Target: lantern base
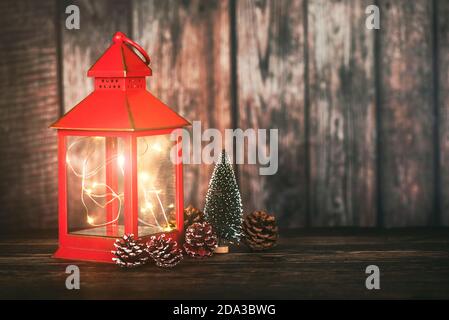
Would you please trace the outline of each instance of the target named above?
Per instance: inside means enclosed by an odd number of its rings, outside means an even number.
[[[115,256],[109,251],[90,250],[86,249],[74,248],[61,247],[54,253],[53,258],[69,260],[74,260],[96,262],[113,263],[112,258]]]
[[[70,260],[74,260],[109,263],[113,263],[112,259],[115,255],[110,251],[114,250],[114,241],[121,238],[112,237],[108,238],[100,237],[90,237],[74,235],[65,235],[60,238],[60,244],[58,249],[53,256],[53,258]],[[169,237],[177,241],[181,246],[183,237],[183,231],[174,229],[172,232],[164,233]],[[149,235],[139,238],[145,242],[153,235]]]

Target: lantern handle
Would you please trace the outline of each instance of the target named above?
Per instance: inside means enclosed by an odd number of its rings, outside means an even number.
[[[124,42],[138,51],[144,59],[144,63],[149,66],[151,61],[149,56],[147,53],[141,46],[131,39],[127,37],[124,33],[120,32],[116,32],[113,37],[113,40],[115,43],[120,42]]]

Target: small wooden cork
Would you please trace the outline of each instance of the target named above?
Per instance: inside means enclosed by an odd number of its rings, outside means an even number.
[[[215,248],[215,253],[219,253],[221,254],[225,253],[229,253],[229,247],[227,246],[219,246]]]

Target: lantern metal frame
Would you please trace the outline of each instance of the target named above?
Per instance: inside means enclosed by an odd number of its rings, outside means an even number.
[[[95,91],[87,97],[50,127],[58,129],[59,225],[59,247],[53,257],[58,258],[112,263],[113,244],[119,236],[110,236],[76,234],[69,232],[68,212],[67,139],[72,136],[87,137],[106,137],[106,154],[110,152],[107,138],[119,138],[123,141],[124,153],[123,198],[124,234],[132,234],[139,238],[139,226],[138,222],[139,212],[137,139],[141,137],[163,135],[176,135],[172,145],[176,147],[177,160],[173,165],[175,173],[175,203],[176,229],[164,233],[180,241],[183,237],[183,176],[182,153],[182,128],[190,123],[148,92],[145,85],[145,76],[149,76],[153,73],[148,66],[150,59],[141,47],[118,31],[113,38],[113,43],[88,72],[88,76],[95,78]],[[107,220],[111,218],[110,209],[106,209]],[[145,61],[134,52],[132,48],[140,52]],[[143,241],[153,234],[142,236]],[[106,173],[106,178],[110,173]]]
[[[124,201],[124,233],[129,234],[133,234],[139,238],[138,227],[138,209],[137,174],[137,137],[159,135],[172,134],[176,129],[168,129],[166,130],[140,131],[138,132],[116,132],[73,130],[58,130],[58,163],[59,169],[58,174],[59,180],[58,184],[59,194],[59,247],[53,257],[57,258],[81,260],[104,262],[112,262],[112,255],[111,250],[116,238],[112,237],[108,237],[73,234],[69,233],[68,222],[67,169],[66,158],[67,146],[66,141],[68,136],[81,136],[85,137],[94,136],[123,138],[125,150]],[[176,192],[176,229],[165,233],[178,240],[182,240],[183,228],[183,166],[181,161],[175,164]],[[182,135],[178,133],[176,145],[178,157],[182,158]],[[144,240],[152,235],[148,235],[141,238]]]

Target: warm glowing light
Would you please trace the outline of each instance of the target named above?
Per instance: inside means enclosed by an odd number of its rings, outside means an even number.
[[[162,151],[162,147],[160,143],[155,143],[152,145],[152,149],[155,151],[160,152]]]
[[[168,208],[172,209],[173,207],[174,209],[174,204],[172,203],[170,204],[169,204]]]
[[[94,140],[104,140],[104,137],[82,137],[70,144],[67,150],[66,161],[68,167],[76,177],[81,178],[81,186],[82,192],[80,201],[84,207],[86,214],[86,219],[89,224],[96,227],[104,226],[118,222],[122,208],[123,196],[123,192],[118,193],[110,186],[106,184],[97,182],[96,181],[91,184],[87,184],[87,179],[94,177],[104,167],[114,159],[106,159],[104,163],[96,167],[92,168],[89,167],[90,162],[89,161],[93,153],[89,153],[82,162],[82,169],[80,173],[70,164],[70,153],[73,147],[79,143],[88,139],[94,138]],[[104,223],[95,223],[95,219],[89,216],[89,208],[85,201],[86,201],[86,196],[92,203],[98,207],[104,208],[112,202],[117,201],[118,205],[116,216],[111,220]],[[98,202],[96,199],[109,197],[112,198],[104,203]],[[99,186],[104,186],[105,192],[98,192],[101,190],[94,190]]]
[[[150,202],[146,202],[146,208],[149,209],[153,209],[153,204]]]
[[[125,157],[123,155],[119,155],[117,159],[117,161],[119,165],[119,166],[123,168],[125,161]]]
[[[76,177],[81,178],[81,201],[85,209],[87,222],[92,226],[99,227],[115,223],[119,220],[122,209],[124,193],[118,192],[112,187],[102,182],[94,181],[90,183],[89,179],[93,178],[112,161],[116,161],[121,170],[121,173],[124,177],[124,170],[125,158],[123,154],[119,154],[112,158],[105,160],[103,164],[93,168],[90,167],[92,154],[91,152],[82,160],[82,171],[75,170],[69,159],[70,152],[75,145],[92,137],[84,137],[76,140],[67,148],[66,164]],[[144,205],[140,208],[140,212],[146,216],[151,213],[154,219],[154,223],[149,223],[138,217],[140,223],[153,227],[157,227],[164,231],[168,232],[174,230],[169,225],[165,207],[160,197],[164,190],[156,189],[152,184],[152,178],[148,172],[144,171],[139,171],[139,180],[145,199]],[[98,207],[104,208],[114,201],[118,201],[118,206],[116,214],[114,218],[103,223],[96,223],[94,218],[89,215],[89,208],[86,202],[86,199]],[[151,145],[147,144],[146,150],[162,151],[162,146],[159,142]],[[160,214],[166,222],[163,225],[158,222]],[[150,195],[153,195],[157,200],[153,204],[150,200]],[[104,137],[93,137],[96,140],[104,140]],[[175,208],[174,204],[170,204],[167,208]],[[143,156],[145,152],[138,156]],[[97,189],[100,185],[102,189]],[[108,199],[105,201],[99,199]]]
[[[149,180],[150,177],[148,173],[146,172],[141,172],[140,171],[139,176],[141,180],[142,181],[144,182]]]

